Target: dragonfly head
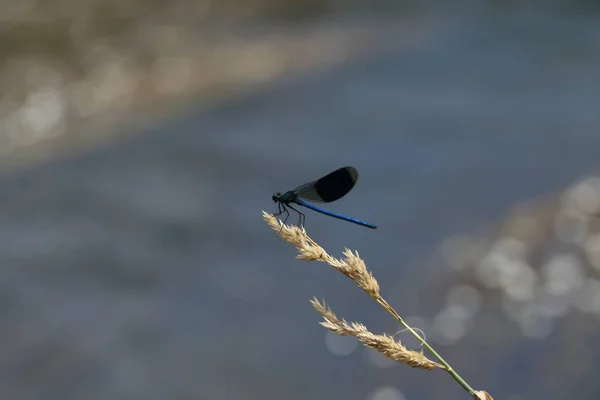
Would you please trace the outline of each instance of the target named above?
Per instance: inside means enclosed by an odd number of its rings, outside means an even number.
[[[281,201],[281,193],[277,192],[279,193],[274,194],[272,197],[273,202],[275,202],[276,203]]]

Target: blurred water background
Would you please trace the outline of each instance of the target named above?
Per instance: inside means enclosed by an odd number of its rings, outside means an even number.
[[[600,364],[600,177],[600,6],[595,1],[440,1],[186,0],[160,1],[32,0],[0,3],[0,211],[1,399],[464,399],[468,397],[444,372],[423,372],[391,363],[350,340],[327,334],[307,301],[314,296],[325,299],[341,317],[366,323],[371,330],[393,334],[401,329],[358,288],[330,268],[294,260],[295,251],[276,237],[261,220],[261,210],[275,211],[271,196],[345,165],[354,165],[361,173],[353,193],[327,208],[378,224],[376,232],[307,211],[307,232],[335,256],[346,246],[359,251],[381,284],[383,296],[418,328],[468,382],[500,399],[597,399],[600,393],[597,375]],[[398,335],[407,345],[419,347],[407,334]]]

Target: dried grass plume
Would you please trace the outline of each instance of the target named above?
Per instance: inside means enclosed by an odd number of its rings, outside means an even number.
[[[263,211],[263,219],[283,240],[295,246],[298,252],[297,258],[306,261],[317,261],[325,263],[349,278],[389,313],[399,323],[411,334],[418,339],[422,346],[428,350],[439,362],[433,361],[426,357],[422,351],[409,350],[399,341],[390,336],[383,334],[378,335],[369,331],[365,325],[357,322],[348,322],[338,317],[325,303],[313,298],[311,304],[324,320],[320,324],[331,331],[342,336],[354,336],[367,347],[374,349],[383,355],[393,360],[413,367],[425,370],[441,369],[447,371],[475,400],[493,400],[487,392],[474,390],[424,339],[414,328],[410,327],[389,303],[381,296],[379,284],[372,273],[368,270],[365,263],[360,257],[358,253],[346,248],[343,252],[343,258],[336,258],[331,256],[311,238],[307,234],[304,228],[284,224],[272,214]]]
[[[418,368],[426,370],[431,370],[435,368],[444,368],[441,365],[428,359],[423,353],[412,350],[408,350],[402,343],[387,335],[379,335],[371,333],[363,324],[355,322],[349,323],[342,319],[340,319],[328,308],[324,302],[320,302],[314,297],[311,303],[317,312],[322,316],[324,321],[320,323],[324,327],[337,334],[343,336],[354,336],[367,347],[374,349],[385,356],[395,361],[406,364],[414,368]]]

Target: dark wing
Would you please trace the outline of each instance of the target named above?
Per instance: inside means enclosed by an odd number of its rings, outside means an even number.
[[[334,171],[327,175],[317,180],[300,186],[294,190],[298,197],[316,202],[333,202],[343,197],[353,188],[357,181],[358,177],[358,171],[352,167],[345,167]]]

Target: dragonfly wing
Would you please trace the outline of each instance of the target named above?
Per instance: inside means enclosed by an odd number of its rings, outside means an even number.
[[[319,202],[321,203],[326,202],[322,198],[318,193],[316,187],[316,183],[319,181],[313,181],[297,187],[294,191],[298,197],[315,202]]]
[[[306,184],[299,187],[294,190],[298,197],[317,202],[333,202],[345,196],[354,186],[358,179],[358,171],[352,167],[343,167],[315,181]]]

